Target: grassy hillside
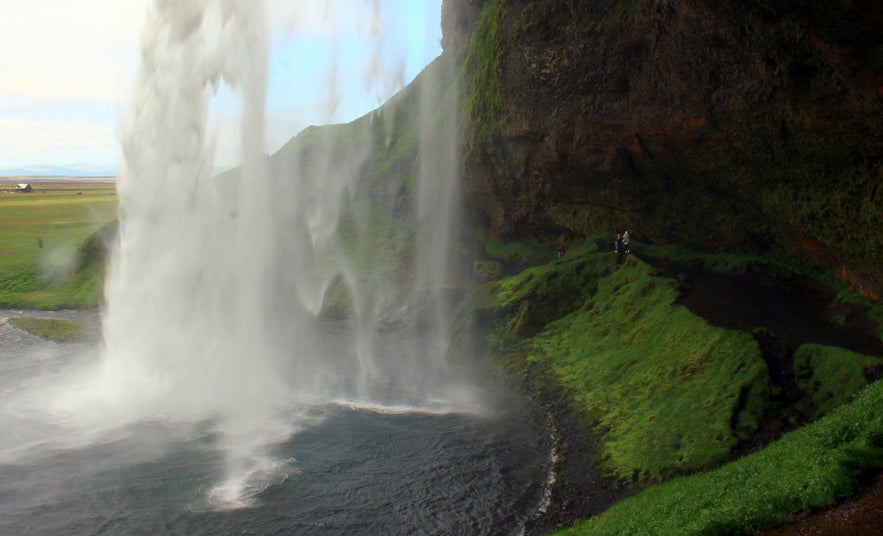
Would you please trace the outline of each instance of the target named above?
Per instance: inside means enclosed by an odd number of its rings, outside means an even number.
[[[417,189],[441,180],[458,164],[453,158],[444,160],[439,155],[456,154],[455,114],[446,113],[455,98],[455,57],[443,55],[430,64],[415,80],[377,110],[346,124],[308,128],[293,138],[270,158],[270,169],[279,185],[277,196],[289,200],[299,213],[295,218],[314,212],[317,203],[328,211],[340,209],[335,221],[322,221],[330,237],[324,245],[313,241],[315,260],[306,271],[316,274],[317,281],[345,268],[324,297],[322,313],[336,317],[351,313],[353,289],[383,315],[393,309],[398,309],[409,298],[419,235],[418,206],[421,202]],[[309,224],[298,220],[290,226],[302,232]],[[380,287],[387,291],[383,297],[374,294]]]
[[[788,434],[763,450],[707,473],[681,478],[649,488],[615,505],[601,515],[557,533],[563,535],[670,535],[753,534],[758,530],[787,520],[796,513],[830,506],[854,493],[875,472],[883,468],[883,414],[878,410],[883,401],[883,383],[877,382],[863,391],[853,402],[814,423]]]
[[[725,533],[746,533],[807,508],[829,505],[856,490],[864,473],[882,463],[879,419],[864,419],[883,393],[877,382],[851,410],[839,410],[880,375],[883,357],[809,341],[823,334],[808,334],[793,347],[781,346],[773,352],[769,340],[785,329],[779,322],[755,330],[729,329],[712,324],[683,303],[688,286],[682,278],[668,276],[653,263],[689,258],[710,273],[726,272],[736,278],[759,259],[743,256],[707,256],[679,248],[648,248],[636,255],[618,255],[606,249],[603,237],[594,236],[568,251],[564,262],[552,261],[553,247],[501,246],[489,240],[485,263],[498,263],[502,267],[544,254],[547,261],[484,284],[476,292],[470,321],[489,333],[486,350],[505,375],[524,383],[527,389],[576,421],[580,433],[591,440],[595,462],[605,476],[635,491],[647,490],[579,528],[579,534],[712,534],[718,526]],[[732,466],[725,464],[807,423],[829,414],[806,432],[794,433]],[[879,329],[880,307],[850,294],[866,308],[870,325]],[[551,508],[571,509],[576,498],[564,498]],[[832,318],[824,330],[843,330],[842,319]],[[720,503],[709,503],[707,487],[717,489]],[[831,305],[848,303],[830,289]],[[859,412],[863,420],[841,416],[843,411]],[[754,316],[751,311],[732,310],[729,314]],[[695,518],[695,511],[705,509],[708,517]],[[684,503],[672,505],[671,494]],[[800,318],[785,319],[799,325]],[[649,250],[654,256],[641,258]]]
[[[23,307],[45,309],[72,308],[95,308],[100,301],[103,273],[103,255],[95,250],[100,248],[100,238],[92,235],[116,218],[117,200],[113,184],[70,185],[36,184],[32,193],[0,194],[0,307]]]

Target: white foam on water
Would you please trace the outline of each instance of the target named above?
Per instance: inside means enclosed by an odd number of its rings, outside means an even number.
[[[231,510],[254,507],[259,505],[259,495],[271,485],[282,483],[293,474],[296,474],[295,460],[291,459],[280,460],[269,457],[256,457],[253,452],[248,454],[247,460],[239,460],[244,464],[227,479],[211,488],[207,495],[207,505],[210,510]]]

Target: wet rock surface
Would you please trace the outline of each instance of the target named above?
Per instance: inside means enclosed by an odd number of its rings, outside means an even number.
[[[565,234],[580,236],[628,225],[641,236],[658,243],[678,243],[705,251],[739,250],[816,264],[867,297],[883,298],[883,220],[879,218],[883,115],[883,16],[878,3],[863,1],[823,3],[727,0],[719,2],[638,0],[562,2],[556,0],[475,2],[467,0],[445,0],[452,15],[446,18],[445,35],[481,59],[466,64],[480,74],[465,96],[473,128],[467,131],[463,168],[464,191],[496,237],[522,239],[547,238]],[[471,27],[461,19],[476,16],[472,41],[463,36]]]
[[[631,494],[635,491],[601,475],[594,461],[594,450],[590,442],[568,415],[563,405],[555,400],[547,393],[534,391],[530,397],[539,402],[551,415],[557,459],[554,465],[554,483],[551,487],[551,494],[548,505],[541,514],[525,524],[525,536],[537,536],[548,533],[553,530],[570,526],[575,520],[587,518],[599,514],[617,501]]]

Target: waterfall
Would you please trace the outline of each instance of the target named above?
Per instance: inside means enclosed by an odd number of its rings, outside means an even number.
[[[267,46],[260,2],[156,1],[148,14],[142,46],[142,65],[130,119],[120,134],[127,163],[118,183],[120,202],[120,239],[108,272],[104,324],[106,388],[121,390],[113,396],[155,404],[165,412],[199,416],[217,413],[243,423],[281,403],[282,388],[274,371],[278,339],[274,326],[272,271],[277,262],[273,245],[278,238],[272,219],[273,202],[262,155]],[[214,179],[209,115],[210,91],[223,83],[239,88],[242,95],[242,179],[249,186],[233,193],[221,190]]]
[[[222,501],[235,501],[250,478],[268,465],[267,447],[296,431],[296,418],[308,405],[331,400],[393,405],[472,404],[473,398],[444,358],[451,333],[451,309],[461,278],[452,245],[458,202],[456,97],[449,84],[452,66],[440,61],[415,82],[417,89],[348,125],[307,129],[272,157],[263,156],[268,44],[264,7],[259,1],[154,0],[144,30],[141,70],[130,117],[120,130],[127,165],[119,180],[120,235],[108,269],[103,319],[104,347],[97,390],[122,420],[212,421],[223,435],[228,455],[229,481],[217,489]],[[241,164],[237,170],[215,176],[211,97],[223,84],[241,95]],[[387,158],[405,156],[400,170],[368,178],[379,152]],[[330,351],[322,318],[343,317],[347,330],[338,328]],[[400,355],[377,355],[378,339],[398,336]],[[402,118],[413,126],[402,128]]]

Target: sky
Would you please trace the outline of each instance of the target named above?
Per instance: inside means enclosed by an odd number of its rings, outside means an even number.
[[[128,112],[139,65],[141,33],[149,0],[0,0],[0,135],[0,169],[42,165],[84,165],[115,173],[124,164],[118,136],[119,123]],[[378,106],[417,75],[423,67],[440,54],[440,22],[441,0],[266,0],[270,49],[267,106],[266,153],[272,153],[306,126],[351,121]],[[212,112],[219,130],[216,168],[235,166],[238,94],[223,86],[214,97]]]

